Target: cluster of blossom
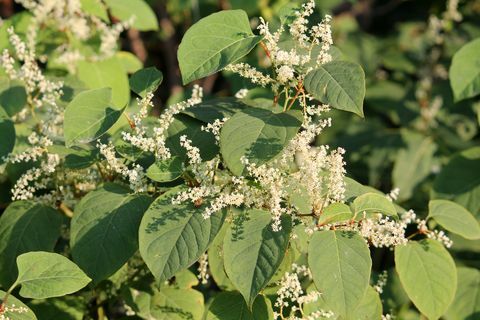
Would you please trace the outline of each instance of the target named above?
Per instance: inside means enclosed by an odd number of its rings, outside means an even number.
[[[0,304],[0,320],[14,320],[6,315],[7,312],[13,314],[24,314],[29,312],[29,309],[25,307],[19,306],[18,308],[14,303],[9,306],[5,304]],[[20,316],[18,317],[22,317],[24,316]]]
[[[133,16],[129,19],[115,24],[111,26],[108,25],[101,20],[94,16],[91,16],[91,19],[100,33],[101,43],[99,51],[99,55],[93,58],[98,60],[104,59],[113,56],[116,51],[118,41],[120,34],[131,26],[135,20],[135,16]]]
[[[377,283],[372,287],[380,294],[384,293],[383,292],[383,288],[386,286],[388,278],[388,272],[389,271],[385,270],[383,271],[378,276]]]
[[[268,207],[272,217],[272,222],[271,226],[273,231],[281,231],[281,219],[282,215],[291,213],[290,210],[282,205],[283,200],[288,196],[284,188],[285,184],[284,174],[277,168],[273,166],[263,165],[258,166],[254,163],[250,163],[247,158],[243,157],[241,160],[245,166],[250,176],[252,176],[255,180],[264,190],[268,191]]]
[[[301,277],[307,277],[311,280],[311,272],[307,267],[302,265],[292,264],[292,272],[286,272],[279,282],[280,287],[277,291],[277,298],[274,305],[280,312],[274,312],[274,319],[287,319],[292,320],[328,318],[332,317],[334,315],[330,311],[318,310],[315,312],[304,318],[300,318],[296,316],[298,310],[303,314],[303,305],[317,301],[320,296],[320,291],[312,290],[308,293],[305,292],[301,285],[300,280]],[[285,318],[284,313],[284,308],[290,307],[290,315]]]
[[[224,124],[229,118],[227,117],[225,117],[221,119],[216,119],[213,123],[209,123],[205,126],[202,126],[201,129],[203,131],[212,133],[214,136],[217,144],[219,143],[220,139],[220,131]]]
[[[12,193],[12,200],[25,200],[32,199],[34,195],[37,190],[47,188],[49,183],[52,181],[51,176],[55,172],[57,167],[60,163],[60,157],[56,154],[46,154],[46,159],[41,161],[39,167],[35,167],[28,170],[20,176],[20,177],[16,182],[11,191]]]
[[[310,0],[303,4],[301,9],[295,12],[295,18],[289,28],[290,35],[293,39],[295,43],[295,47],[288,50],[283,49],[281,45],[279,45],[282,33],[285,31],[283,24],[273,34],[269,29],[268,23],[264,19],[260,18],[260,23],[258,27],[259,32],[264,38],[262,43],[267,54],[270,59],[275,71],[275,79],[265,75],[246,64],[236,64],[228,68],[253,82],[263,85],[271,84],[275,92],[281,85],[286,87],[286,94],[288,98],[288,87],[293,87],[302,82],[304,76],[315,67],[331,61],[330,48],[333,43],[331,29],[330,25],[331,17],[327,15],[319,24],[309,29],[308,24],[308,19],[313,13],[315,6],[315,0]],[[319,46],[319,50],[313,50]],[[311,59],[315,59],[313,64]]]
[[[9,40],[13,47],[18,61],[22,64],[18,71],[15,67],[15,60],[6,48],[2,54],[1,64],[5,71],[8,77],[12,80],[18,79],[24,83],[26,91],[28,95],[28,102],[32,107],[37,108],[44,106],[50,106],[53,110],[58,109],[57,101],[63,93],[61,89],[63,86],[63,82],[48,80],[43,74],[36,61],[35,48],[35,40],[31,38],[31,41],[23,42],[20,38],[14,31],[13,27],[9,27],[7,31],[9,35]],[[36,37],[36,33],[34,32],[32,37]]]
[[[400,189],[398,188],[393,188],[386,196],[389,201],[393,202],[397,200],[400,193]]]
[[[406,223],[402,221],[396,221],[387,217],[380,216],[378,219],[373,218],[363,219],[359,225],[358,228],[359,233],[375,247],[381,248],[382,247],[394,247],[398,245],[406,244],[408,241],[405,236]]]
[[[98,141],[97,144],[97,148],[99,148],[100,153],[105,157],[107,164],[107,169],[118,174],[119,174],[129,181],[131,189],[135,192],[144,192],[147,190],[147,186],[145,182],[145,175],[144,170],[141,166],[137,164],[133,164],[131,169],[120,160],[116,157],[115,148],[111,142],[107,144],[103,144]]]
[[[27,139],[29,143],[33,147],[28,148],[24,151],[20,153],[16,154],[11,154],[3,158],[4,162],[16,163],[32,161],[36,161],[45,154],[48,150],[47,148],[54,143],[48,138],[43,136],[39,136],[36,132],[32,132]]]
[[[207,284],[210,276],[208,273],[208,255],[209,254],[205,253],[204,254],[203,253],[198,261],[199,266],[198,266],[197,270],[199,273],[197,276],[199,280],[200,280],[202,284]]]
[[[140,107],[140,111],[132,117],[134,122],[131,125],[134,131],[133,133],[127,132],[122,132],[123,139],[145,152],[150,152],[154,153],[157,159],[165,160],[171,158],[171,153],[169,149],[166,145],[167,132],[169,127],[174,121],[174,116],[189,108],[194,106],[202,102],[203,94],[203,89],[197,85],[194,85],[192,92],[191,98],[168,107],[159,117],[157,126],[153,127],[153,133],[150,137],[143,122],[147,118],[149,109],[153,107],[152,98],[153,100],[153,93],[149,93],[142,99],[137,101]]]
[[[235,93],[235,97],[239,99],[241,99],[246,98],[246,97],[248,94],[249,90],[245,88],[244,88],[242,89],[241,89]]]
[[[54,0],[14,0],[33,13],[32,30],[37,29],[41,26],[47,26],[52,27],[75,37],[83,42],[99,33],[101,42],[98,55],[94,55],[89,58],[95,60],[104,59],[112,56],[115,52],[120,34],[133,24],[134,14],[130,19],[114,24],[110,26],[94,15],[89,14],[82,10],[81,1],[77,0],[56,1]],[[63,64],[71,71],[73,71],[72,66],[74,62],[85,58],[79,51],[73,48],[70,43],[55,48],[58,55],[57,62]]]
[[[143,123],[144,119],[146,119],[148,115],[150,109],[153,108],[153,104],[152,100],[154,96],[152,92],[148,92],[143,99],[138,99],[137,97],[137,102],[140,109],[138,113],[137,113],[132,116],[133,122],[131,125],[134,131],[133,135],[131,132],[122,131],[122,136],[123,140],[129,143],[143,151],[148,152],[154,152],[156,144],[153,138],[147,136],[147,130]]]

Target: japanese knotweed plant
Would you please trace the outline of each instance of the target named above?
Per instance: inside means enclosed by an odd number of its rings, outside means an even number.
[[[32,26],[23,40],[12,27],[7,28],[11,47],[2,53],[3,76],[25,88],[25,103],[16,111],[1,110],[1,150],[6,172],[15,170],[11,193],[12,201],[0,218],[0,255],[1,319],[37,319],[33,311],[49,297],[58,305],[73,303],[82,317],[98,317],[136,316],[145,319],[392,319],[389,310],[382,310],[381,294],[388,280],[385,272],[373,274],[374,248],[388,248],[394,252],[395,267],[406,295],[426,318],[437,319],[449,313],[457,288],[457,268],[447,249],[453,244],[444,230],[471,239],[480,239],[480,225],[464,207],[447,200],[431,200],[426,219],[394,204],[398,189],[386,195],[346,177],[344,148],[316,144],[315,139],[336,122],[329,115],[332,108],[363,115],[365,77],[361,67],[350,61],[333,45],[330,15],[312,25],[315,1],[308,1],[299,8],[284,10],[273,28],[260,17],[255,35],[244,10],[221,11],[201,19],[186,32],[177,53],[184,84],[223,70],[248,79],[252,84],[271,89],[269,97],[253,99],[245,88],[234,96],[205,100],[201,86],[193,85],[190,99],[171,105],[155,117],[152,112],[154,93],[162,81],[162,74],[155,68],[140,69],[128,77],[115,52],[116,37],[127,24],[106,25],[90,6],[80,7],[78,1],[46,6],[49,2],[19,1],[32,12]],[[64,79],[78,83],[70,86],[52,77],[38,62],[50,58],[38,53],[37,26],[65,29],[69,40],[59,55],[70,61],[63,69]],[[110,36],[102,39],[100,47],[82,46],[84,40],[108,29]],[[241,61],[258,46],[263,69]],[[115,14],[114,0],[98,6]],[[138,96],[134,105],[127,109],[131,91]],[[124,20],[129,24],[146,20],[128,16]],[[59,297],[76,292],[75,302]],[[29,299],[28,306],[16,299],[16,295]],[[76,44],[86,53],[76,55]],[[190,270],[198,271],[198,280]],[[200,290],[192,289],[201,282]]]

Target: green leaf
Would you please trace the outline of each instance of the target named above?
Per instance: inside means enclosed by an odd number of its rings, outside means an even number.
[[[67,148],[75,145],[88,143],[97,139],[107,132],[117,121],[123,112],[123,110],[117,110],[112,107],[111,96],[112,92],[110,88],[101,88],[82,92],[75,97],[68,105],[65,111],[64,130],[65,141]]]
[[[154,290],[152,294],[136,290],[133,295],[134,303],[133,307],[137,315],[144,319],[167,320],[184,320],[188,319],[197,320],[201,319],[204,312],[204,299],[201,292],[191,289],[176,288],[168,286],[163,286],[158,290]]]
[[[97,283],[115,273],[138,249],[138,229],[141,219],[151,202],[150,196],[129,194],[129,189],[118,184],[108,183],[103,186],[86,194],[75,208],[75,213],[71,222],[70,245],[72,252],[73,260]]]
[[[300,111],[289,111],[282,113],[274,113],[268,110],[251,108],[237,113],[225,123],[221,131],[220,138],[220,151],[227,166],[235,175],[242,175],[245,170],[245,165],[241,162],[241,158],[245,157],[253,163],[260,165],[269,161],[279,154],[298,131],[302,122],[302,115]]]
[[[129,81],[130,83],[131,90],[143,98],[147,95],[148,92],[155,92],[161,83],[163,79],[163,75],[159,70],[154,67],[148,67],[150,68],[141,69],[136,72],[131,76]]]
[[[480,147],[475,147],[463,151],[453,156],[447,164],[437,176],[434,182],[432,196],[433,199],[445,199],[453,201],[465,207],[478,219],[480,219],[480,169]]]
[[[333,61],[322,65],[316,69],[308,73],[305,77],[304,84],[307,91],[320,101],[327,104],[334,108],[351,112],[363,117],[363,100],[365,96],[365,75],[361,67],[355,63],[347,61]]]
[[[82,11],[86,13],[97,17],[101,19],[106,22],[109,22],[108,14],[104,4],[99,0],[80,0]]]
[[[0,95],[0,105],[6,112],[9,116],[13,116],[22,110],[25,106],[27,102],[27,96],[26,91],[24,86],[19,83],[14,82],[9,84],[6,88],[1,90]]]
[[[259,293],[268,283],[273,276],[280,265],[285,255],[289,240],[291,229],[291,221],[289,217],[284,217],[281,222],[282,229],[276,232],[271,229],[272,217],[270,212],[256,209],[252,209],[246,212],[245,220],[234,221],[231,227],[227,232],[224,241],[224,258],[225,270],[229,278],[242,295],[250,308],[252,306],[255,299]]]
[[[378,293],[373,287],[369,286],[364,296],[355,311],[353,317],[347,318],[347,320],[376,320],[381,319],[383,313],[382,310],[382,304]]]
[[[224,210],[216,212],[208,219],[203,218],[202,213],[206,206],[196,208],[190,201],[176,205],[172,204],[172,199],[185,188],[174,188],[160,196],[152,203],[142,219],[139,231],[139,238],[140,254],[153,274],[160,282],[170,278],[179,271],[192,265],[206,251],[223,224],[226,214]]]
[[[38,251],[34,252],[24,253],[17,258],[18,273],[19,273],[16,284],[21,286],[19,294],[26,298],[41,299],[66,295],[78,291],[87,285],[91,280],[82,271],[78,266],[65,257],[59,254]]]
[[[322,292],[322,298],[330,309],[336,314],[347,318],[355,315],[355,311],[361,302],[366,292],[369,283],[371,268],[372,264],[368,247],[364,239],[357,234],[352,232],[332,231],[321,231],[314,234],[310,241],[308,249],[308,265],[311,270],[314,282],[319,291]]]
[[[253,304],[252,310],[250,310],[239,292],[233,291],[235,292],[223,292],[217,295],[209,307],[206,320],[254,320],[258,319],[267,320],[273,319],[273,313],[270,301],[265,296],[261,295],[258,296]]]
[[[460,267],[457,269],[458,277],[458,282],[457,289],[454,300],[443,317],[448,320],[472,320],[477,319],[480,315],[480,270],[472,268]]]
[[[475,39],[462,47],[459,51],[454,54],[449,72],[450,83],[454,94],[455,101],[457,102],[461,100],[473,97],[480,93],[480,57],[477,52],[480,52],[480,39]]]
[[[133,23],[132,27],[141,31],[153,31],[158,30],[158,22],[155,14],[149,5],[145,1],[141,0],[105,0],[106,3],[111,10],[112,15],[117,18],[123,21],[129,20],[130,18],[134,17]]]
[[[143,68],[143,64],[142,62],[137,56],[130,52],[126,51],[120,51],[115,53],[115,56],[123,67],[126,73],[131,74],[136,72]]]
[[[444,228],[449,231],[458,234],[467,239],[473,240],[480,239],[480,226],[479,224],[470,212],[460,205],[447,200],[433,200],[429,202],[429,213],[428,217],[432,218]]]
[[[60,213],[50,207],[28,201],[17,201],[10,204],[0,217],[0,283],[4,288],[8,288],[14,282],[17,275],[16,263],[16,259],[20,254],[31,251],[43,250],[44,251],[52,251],[60,235],[60,230],[62,222],[62,218]]]
[[[148,168],[146,173],[147,177],[154,181],[159,182],[169,182],[174,180],[178,178],[182,175],[183,171],[183,161],[178,157],[173,157],[166,160],[161,160],[157,161]]]
[[[224,251],[223,247],[225,235],[228,229],[230,229],[230,223],[225,222],[221,229],[215,238],[212,242],[208,250],[208,257],[209,267],[210,273],[217,286],[222,290],[235,290],[235,288],[231,281],[229,280],[224,268]]]
[[[87,313],[86,306],[87,308],[87,303],[83,297],[79,296],[66,296],[62,297],[39,300],[32,300],[29,305],[36,315],[43,320],[54,320],[58,319],[65,320],[82,320],[85,313]]]
[[[0,145],[0,164],[4,163],[3,157],[5,157],[12,152],[15,145],[16,136],[14,124],[12,120],[8,116],[4,109],[0,106],[0,130],[1,134]]]
[[[426,239],[421,241],[410,241],[407,245],[395,247],[395,260],[396,268],[402,284],[409,297],[418,309],[430,319],[437,319],[443,315],[453,300],[455,294],[457,282],[457,274],[455,264],[452,258],[446,249],[438,241],[430,239]]]
[[[212,123],[218,119],[229,118],[233,116],[236,112],[241,111],[249,107],[242,101],[236,98],[228,97],[223,98],[218,98],[202,102],[193,108],[188,108],[184,111],[182,113],[201,121],[205,123]]]
[[[116,57],[93,62],[82,61],[78,62],[78,78],[85,83],[86,86],[90,89],[98,89],[107,87],[112,89],[112,102],[116,109],[120,109],[127,105],[130,99],[130,93],[127,75],[121,64]]]
[[[317,224],[320,225],[344,221],[352,218],[353,214],[349,206],[343,203],[333,203],[325,208],[319,218]]]
[[[378,213],[389,216],[397,217],[397,212],[392,202],[383,195],[375,193],[366,193],[356,198],[353,202],[353,207],[354,213],[356,217],[363,217],[363,213],[366,212],[366,217],[371,217]]]
[[[254,35],[251,30],[247,14],[242,10],[224,10],[210,15],[200,20],[187,30],[182,40],[178,50],[178,59],[184,84],[209,75],[221,70],[230,64],[235,62],[250,52],[262,38]]]
[[[401,133],[407,145],[406,148],[402,148],[395,157],[394,168],[392,174],[393,182],[394,186],[400,188],[399,200],[404,200],[408,199],[412,196],[414,188],[428,176],[431,174],[435,152],[437,148],[431,137],[425,137],[424,135],[418,134],[409,131],[405,131]]]
[[[5,304],[8,310],[3,313],[0,313],[4,318],[6,320],[37,320],[37,318],[33,311],[29,307],[19,300],[10,294]],[[0,290],[0,302],[4,299],[6,292]],[[24,308],[27,310],[23,312],[14,311],[19,308]]]

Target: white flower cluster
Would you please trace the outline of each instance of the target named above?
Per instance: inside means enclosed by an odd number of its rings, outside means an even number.
[[[227,117],[222,118],[224,119],[216,119],[213,123],[209,123],[205,126],[202,126],[201,129],[203,131],[212,133],[214,136],[217,144],[219,143],[220,139],[220,131],[224,124],[229,118]]]
[[[253,67],[245,63],[239,63],[235,64],[231,64],[226,67],[225,70],[237,73],[241,76],[250,80],[252,83],[261,85],[263,87],[273,82],[273,79],[269,76],[264,74]]]
[[[362,220],[359,227],[359,233],[375,247],[381,248],[382,247],[393,247],[405,244],[409,241],[405,237],[405,231],[407,224],[403,221],[396,221],[387,217],[380,217],[376,219],[371,218]]]
[[[399,188],[395,188],[391,190],[390,193],[386,195],[387,199],[392,202],[397,200],[400,193],[400,189]]]
[[[9,39],[14,49],[17,60],[14,59],[7,49],[2,52],[1,65],[4,69],[8,77],[12,80],[18,79],[24,83],[28,96],[28,102],[32,107],[37,108],[48,106],[54,109],[58,109],[57,101],[63,93],[61,89],[64,86],[62,82],[48,80],[43,74],[36,61],[35,48],[35,44],[34,39],[25,43],[20,38],[14,31],[13,27],[9,27],[7,31],[9,35]],[[21,64],[19,71],[15,67],[15,60]]]
[[[245,63],[239,63],[228,66],[226,69],[234,72],[248,79],[253,83],[265,86],[269,84],[276,93],[280,87],[285,86],[281,93],[285,93],[287,100],[291,99],[290,94],[290,88],[297,88],[297,92],[302,89],[302,82],[305,75],[316,66],[332,61],[330,49],[333,42],[331,29],[330,25],[331,17],[327,15],[319,24],[310,28],[308,26],[308,19],[313,13],[315,6],[315,0],[310,0],[304,4],[300,10],[295,12],[295,16],[293,21],[289,26],[289,32],[291,37],[294,41],[294,48],[283,49],[280,39],[285,30],[283,23],[276,31],[272,33],[269,28],[268,23],[261,17],[258,28],[259,32],[263,37],[262,45],[272,65],[274,72],[274,77],[264,74],[253,67]]]
[[[296,316],[298,310],[303,315],[303,306],[306,304],[312,303],[318,300],[320,296],[320,291],[312,290],[306,294],[300,283],[300,277],[307,277],[311,280],[311,274],[309,269],[305,266],[300,266],[292,263],[292,272],[286,272],[279,282],[280,287],[277,291],[277,298],[274,305],[279,311],[274,313],[274,319],[305,320],[311,320],[323,318],[330,318],[335,315],[330,311],[318,310],[305,317],[300,318]],[[286,318],[284,314],[284,308],[287,308],[290,307],[290,313]]]
[[[246,97],[248,94],[249,90],[245,88],[241,89],[237,92],[235,93],[235,97],[239,99],[241,99],[246,98]]]
[[[20,306],[18,307],[14,304],[12,304],[9,306],[5,304],[0,304],[1,309],[0,314],[0,320],[15,320],[5,315],[5,313],[24,314],[29,312],[28,308]],[[23,316],[18,316],[21,317]]]
[[[39,167],[35,167],[28,170],[23,174],[20,177],[16,182],[11,191],[12,193],[12,200],[28,200],[33,198],[34,194],[37,190],[47,188],[49,183],[51,182],[51,175],[55,173],[57,167],[60,163],[60,157],[55,154],[47,154],[46,159],[41,161]]]
[[[95,60],[104,59],[112,56],[115,52],[120,33],[131,26],[135,17],[134,15],[129,19],[112,25],[108,25],[97,17],[86,12],[82,8],[80,0],[67,0],[63,1],[53,0],[14,0],[18,3],[22,5],[32,13],[33,17],[31,27],[32,31],[45,26],[57,29],[81,41],[85,41],[99,34],[101,42],[98,55],[94,55],[89,58]],[[58,54],[57,62],[63,64],[72,72],[72,63],[86,58],[76,50],[69,41],[65,44],[55,49]]]
[[[377,283],[372,287],[380,294],[384,293],[383,292],[383,288],[386,286],[388,278],[388,272],[389,271],[385,270],[383,272],[379,274],[377,281]]]
[[[100,153],[105,157],[107,164],[107,169],[118,174],[119,174],[129,181],[131,189],[135,192],[146,192],[147,188],[145,181],[145,174],[144,170],[141,166],[137,164],[133,164],[131,169],[120,160],[116,156],[115,149],[112,143],[104,144],[98,141],[97,144],[97,148],[99,148]]]
[[[201,284],[207,284],[210,276],[208,273],[208,255],[209,254],[205,253],[201,255],[199,260],[198,261],[199,265],[197,269],[197,270],[199,273],[197,276],[198,278],[201,282]]]

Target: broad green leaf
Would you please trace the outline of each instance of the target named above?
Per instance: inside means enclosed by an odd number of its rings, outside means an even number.
[[[478,269],[462,267],[457,268],[458,278],[458,282],[457,289],[454,300],[443,317],[448,320],[473,320],[480,316],[480,272]]]
[[[290,111],[282,113],[274,113],[268,110],[251,108],[237,113],[225,123],[221,131],[220,138],[220,151],[227,166],[235,175],[242,175],[245,170],[245,165],[241,162],[241,158],[245,157],[251,162],[259,165],[267,162],[279,154],[298,131],[302,122],[302,115],[300,111]]]
[[[399,275],[401,283],[411,300],[420,311],[430,319],[435,320],[444,314],[453,300],[455,294],[457,283],[457,273],[454,261],[448,252],[439,241],[430,239],[426,239],[421,241],[410,241],[407,245],[397,246],[395,249],[395,259],[396,269]]]
[[[463,151],[451,158],[447,165],[443,167],[434,182],[432,196],[433,199],[445,199],[453,201],[465,207],[478,219],[480,219],[480,147],[475,147]]]
[[[369,286],[365,294],[360,303],[356,309],[353,316],[351,316],[346,320],[376,320],[381,319],[382,315],[382,306],[379,294],[375,290],[375,289]]]
[[[179,271],[192,265],[206,251],[221,227],[225,218],[225,211],[219,211],[215,213],[208,219],[203,219],[202,212],[206,209],[206,205],[197,208],[190,202],[173,205],[172,201],[178,193],[185,190],[184,188],[174,188],[157,198],[150,206],[144,215],[140,225],[139,238],[140,254],[153,274],[160,282],[170,278]]]
[[[355,311],[361,302],[366,292],[369,283],[371,268],[372,264],[368,247],[364,239],[357,234],[352,232],[332,231],[321,231],[314,234],[310,241],[308,249],[308,265],[311,270],[314,282],[319,291],[322,292],[322,298],[330,309],[336,314],[347,318],[355,315]]]
[[[224,97],[226,98],[218,98],[202,102],[193,108],[189,108],[182,112],[182,113],[190,116],[205,123],[213,123],[216,119],[230,118],[237,112],[250,107],[242,101],[236,98]]]
[[[131,76],[129,81],[131,90],[143,98],[146,97],[148,92],[155,92],[161,83],[163,79],[163,75],[159,70],[154,67],[151,67],[139,70]]]
[[[475,39],[462,47],[453,57],[449,72],[450,83],[454,94],[455,101],[459,101],[465,99],[473,97],[480,94],[480,57],[477,52],[480,52],[480,39]]]
[[[123,67],[126,73],[131,74],[132,74],[138,71],[143,68],[143,64],[141,60],[136,56],[132,53],[127,51],[120,51],[115,53],[115,56]]]
[[[250,52],[261,39],[259,36],[255,36],[252,32],[247,14],[242,10],[225,10],[210,15],[200,20],[187,30],[182,40],[178,50],[178,59],[184,84],[209,75],[221,70],[230,64],[235,62]]]
[[[26,305],[21,301],[15,297],[11,295],[9,295],[5,304],[7,311],[2,314],[0,312],[0,317],[4,317],[5,320],[37,320],[35,313]],[[0,290],[0,302],[4,299],[6,292]],[[18,312],[18,308],[25,308],[26,311]]]
[[[361,67],[356,63],[345,61],[333,61],[322,65],[316,69],[308,73],[305,77],[304,84],[307,91],[320,101],[329,105],[334,108],[351,112],[363,117],[363,101],[365,94],[365,75]]]
[[[349,206],[343,203],[333,203],[326,207],[323,211],[318,220],[317,224],[320,225],[344,221],[352,218],[353,214]]]
[[[0,164],[4,163],[3,157],[9,156],[7,155],[12,152],[15,145],[16,137],[15,129],[13,121],[10,119],[4,109],[0,105],[0,130],[1,134],[0,145]]]
[[[256,298],[251,310],[250,310],[239,292],[230,292],[223,292],[217,295],[209,307],[206,320],[255,320],[259,319],[266,320],[273,320],[273,313],[270,301],[264,295],[260,295]]]
[[[393,173],[392,171],[393,184],[400,189],[399,200],[404,200],[408,199],[412,196],[414,188],[428,176],[431,174],[434,159],[433,157],[437,148],[431,137],[426,137],[422,135],[413,133],[409,131],[406,131],[401,133],[407,145],[399,151],[395,159]]]
[[[154,181],[159,182],[167,182],[172,181],[180,177],[184,171],[183,166],[183,161],[178,157],[173,157],[166,160],[161,160],[157,161],[148,168],[146,173],[147,177]]]
[[[123,21],[127,21],[133,17],[133,23],[132,27],[141,31],[145,31],[158,30],[158,22],[155,14],[149,5],[143,0],[104,0],[110,9],[113,16]]]
[[[108,59],[99,61],[92,62],[82,61],[78,62],[78,78],[85,83],[86,86],[90,89],[98,89],[107,87],[112,89],[112,99],[113,107],[118,110],[126,106],[130,99],[130,93],[127,75],[121,64],[116,57],[113,57]]]
[[[65,296],[63,297],[46,299],[42,300],[32,300],[29,304],[29,306],[40,319],[45,320],[55,320],[59,319],[64,320],[82,320],[84,314],[88,311],[86,310],[87,304],[84,298],[80,296]]]
[[[269,282],[282,262],[285,255],[288,244],[292,226],[289,217],[284,217],[281,222],[281,231],[272,231],[272,217],[270,212],[256,209],[248,210],[243,220],[233,222],[224,239],[224,260],[225,270],[229,278],[242,295],[249,306],[253,305],[255,299],[259,293]]]
[[[4,89],[3,84],[0,88],[0,105],[6,112],[9,116],[13,116],[22,110],[25,106],[27,102],[27,96],[25,88],[20,82],[14,82],[12,83],[8,82],[8,84]]]
[[[228,229],[230,229],[230,224],[226,222],[224,224],[212,243],[208,250],[208,254],[209,270],[212,277],[218,287],[222,290],[235,290],[234,286],[227,276],[224,267],[224,251],[223,247],[225,235]]]
[[[86,13],[97,17],[101,19],[106,22],[109,22],[108,14],[106,9],[105,6],[101,0],[80,0],[82,11]]]
[[[151,202],[150,196],[129,194],[129,189],[118,184],[108,183],[89,193],[75,206],[75,213],[71,222],[70,245],[72,252],[73,259],[95,283],[105,279],[117,271],[138,249],[138,229],[141,219]]]
[[[88,143],[97,139],[107,132],[117,121],[123,112],[123,110],[118,110],[112,107],[111,96],[112,92],[110,88],[97,89],[85,91],[79,94],[70,102],[65,111],[64,130],[65,141],[67,148],[75,145]]]
[[[136,291],[133,295],[133,308],[138,316],[144,319],[167,320],[184,320],[188,319],[197,320],[201,320],[204,312],[204,299],[201,292],[191,289],[174,288],[169,286],[163,286],[158,290],[154,290],[153,294],[140,291]]]
[[[17,201],[10,204],[0,217],[0,283],[4,288],[8,288],[15,280],[17,276],[16,259],[20,254],[31,251],[43,250],[44,251],[52,251],[60,235],[60,230],[62,222],[62,217],[60,213],[50,207],[39,204],[29,201]]]
[[[17,259],[18,272],[19,274],[15,284],[22,285],[19,294],[23,297],[37,299],[41,299],[62,296],[78,291],[87,285],[92,280],[84,274],[80,268],[67,258],[59,254],[38,251],[21,254]]]
[[[397,212],[392,202],[383,195],[375,193],[366,193],[356,198],[353,202],[353,207],[354,213],[357,218],[362,218],[365,211],[367,217],[371,217],[378,213],[389,216],[397,217]]]
[[[444,228],[449,231],[460,235],[467,239],[473,240],[480,239],[480,225],[470,212],[460,205],[447,200],[431,200],[429,203],[429,213],[428,217],[432,218]]]

